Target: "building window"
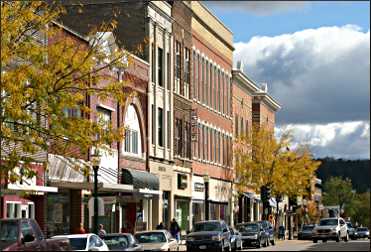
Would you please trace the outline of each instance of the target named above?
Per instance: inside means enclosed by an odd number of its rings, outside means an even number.
[[[241,137],[245,132],[244,127],[244,120],[241,116],[241,122],[240,120],[241,125],[240,123],[241,127],[240,129],[240,133]]]
[[[209,86],[209,64],[206,60],[205,62],[206,66],[205,70],[206,74],[205,83],[205,104],[208,105],[209,105],[209,92],[208,94]]]
[[[180,42],[176,41],[176,45],[175,62],[175,85],[174,89],[175,93],[180,94],[180,87],[181,69],[181,46]]]
[[[158,84],[159,86],[163,86],[163,50],[162,48],[158,48]]]
[[[201,156],[202,152],[202,138],[203,140],[202,136],[203,137],[202,131],[202,127],[199,123],[198,126],[198,144],[197,142],[198,146],[198,148],[197,155],[198,153],[198,158],[202,159],[202,154]]]
[[[185,48],[184,59],[184,96],[187,98],[189,98],[189,94],[190,78],[190,50],[187,48]]]
[[[184,143],[185,149],[185,153],[186,151],[185,156],[186,158],[191,159],[191,149],[190,132],[190,123],[188,122],[186,122],[185,125]]]
[[[182,120],[177,118],[176,120],[175,127],[175,151],[176,155],[181,156],[182,156],[182,124]]]
[[[239,136],[238,127],[239,122],[238,118],[238,114],[235,114],[235,136],[238,137]]]
[[[198,90],[197,97],[198,101],[201,101],[201,73],[200,69],[201,69],[200,59],[200,55],[197,55],[197,82]]]
[[[169,51],[167,54],[167,90],[171,90],[171,70],[170,72],[171,66],[171,60]]]
[[[108,131],[111,124],[111,111],[107,109],[101,107],[97,107],[97,124],[101,127],[103,131],[107,132]],[[98,139],[101,137],[99,133],[97,136],[97,140]]]
[[[70,118],[81,118],[81,110],[79,106],[77,106],[73,108],[64,108],[64,113],[65,117]]]
[[[249,134],[249,122],[250,121],[246,120],[246,124],[245,133],[247,137]]]
[[[193,67],[193,80],[194,78],[193,85],[193,98],[199,99],[198,98],[198,79],[197,62],[197,56],[195,51],[193,51],[193,63],[192,61]]]
[[[156,122],[155,117],[156,119],[155,111],[155,107],[152,103],[152,144],[156,144],[156,129],[155,131],[156,127]]]
[[[172,128],[171,123],[172,121],[170,117],[171,117],[170,111],[167,111],[167,131],[166,131],[168,135],[167,140],[167,148],[170,148],[171,144],[171,130]]]
[[[153,42],[151,45],[151,54],[152,54],[151,58],[152,62],[151,61],[152,78],[152,82],[155,83],[156,83],[156,66],[155,68],[156,64],[155,51],[155,46]]]
[[[163,132],[163,110],[162,108],[158,108],[158,142],[159,146],[163,147],[164,146],[163,137],[164,137]]]
[[[126,128],[125,132],[124,145],[124,152],[127,153],[138,155],[142,153],[141,144],[141,140],[140,127],[137,113],[133,105],[129,105],[124,120]]]

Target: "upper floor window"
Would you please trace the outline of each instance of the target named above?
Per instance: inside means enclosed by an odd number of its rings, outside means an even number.
[[[133,105],[129,105],[127,111],[125,115],[125,121],[124,123],[126,127],[125,133],[124,146],[124,152],[133,154],[138,155],[142,153],[141,142],[141,134],[139,122],[137,113]]]
[[[155,83],[156,81],[156,65],[155,50],[155,46],[153,42],[151,45],[151,57],[152,61],[151,62],[152,78],[152,82]]]
[[[175,82],[174,89],[175,93],[180,93],[180,87],[181,69],[181,43],[177,41],[176,40],[175,62],[175,66],[174,64],[175,72]]]
[[[164,77],[163,74],[163,58],[164,58],[163,54],[163,50],[162,48],[158,48],[158,84],[159,86],[163,86],[164,83],[163,82]]]
[[[159,146],[163,147],[164,145],[164,136],[163,131],[164,133],[163,124],[163,110],[162,108],[158,108],[158,142]]]
[[[190,56],[190,50],[187,48],[185,48],[184,61],[184,96],[187,98],[189,98],[190,76]]]

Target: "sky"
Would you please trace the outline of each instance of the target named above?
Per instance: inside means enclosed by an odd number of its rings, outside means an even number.
[[[269,93],[283,106],[276,116],[276,131],[277,135],[286,130],[290,130],[294,137],[294,144],[308,144],[316,158],[331,157],[349,159],[370,159],[370,22],[370,2],[315,2],[303,1],[299,2],[287,1],[206,1],[206,6],[234,33],[234,63],[240,60],[244,62],[244,72],[258,83],[267,82]]]

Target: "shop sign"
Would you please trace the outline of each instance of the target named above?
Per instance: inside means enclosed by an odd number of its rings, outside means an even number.
[[[198,122],[197,109],[193,109],[191,113],[191,140],[193,141],[197,141],[198,137]]]
[[[204,185],[205,184],[197,182],[195,183],[194,184],[194,191],[199,192],[204,192],[204,188],[205,190]]]

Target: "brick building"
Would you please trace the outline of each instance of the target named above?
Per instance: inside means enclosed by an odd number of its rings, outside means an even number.
[[[233,33],[203,5],[198,2],[191,2],[192,14],[192,35],[193,47],[192,53],[193,83],[192,94],[195,125],[193,125],[192,134],[193,161],[192,165],[193,173],[192,181],[193,185],[192,200],[192,208],[193,222],[203,219],[223,219],[231,223],[233,203],[231,199],[233,177],[232,156],[232,130],[231,79],[233,44]],[[205,190],[209,191],[208,199],[205,199],[205,194],[199,193]]]

